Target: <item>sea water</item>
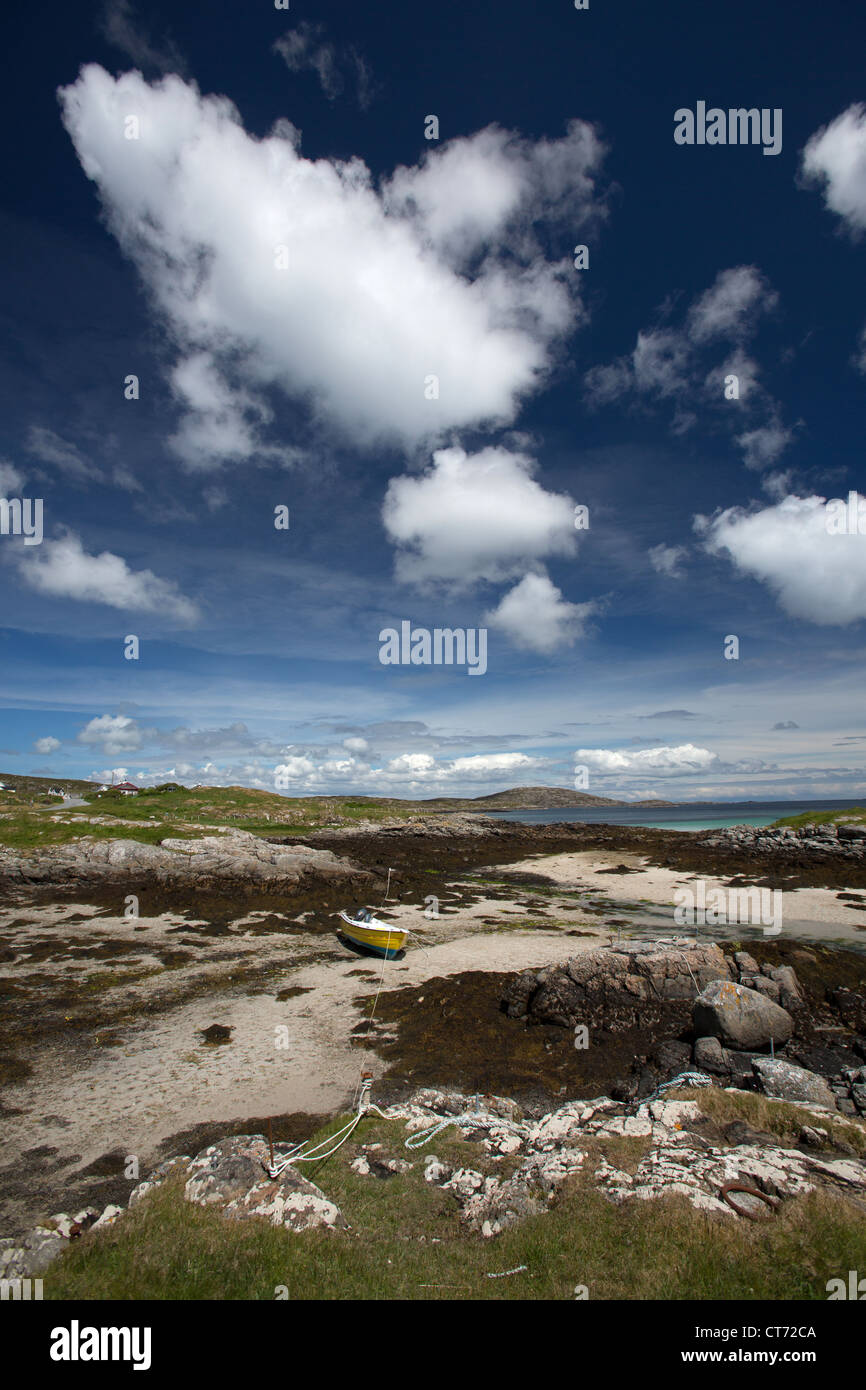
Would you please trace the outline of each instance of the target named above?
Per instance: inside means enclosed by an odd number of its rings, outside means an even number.
[[[595,806],[483,812],[499,818],[527,823],[574,822],[655,828],[677,831],[695,831],[730,827],[736,825],[766,826],[783,817],[862,806],[866,800],[865,796],[857,800],[843,799],[821,800],[688,803],[669,807],[612,806],[606,807]]]

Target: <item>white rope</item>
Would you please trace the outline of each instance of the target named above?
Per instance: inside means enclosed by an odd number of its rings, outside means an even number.
[[[426,1129],[412,1135],[404,1141],[404,1147],[411,1149],[420,1148],[449,1126],[453,1125],[469,1129],[504,1129],[518,1132],[512,1122],[500,1117],[490,1117],[478,1111],[464,1111],[455,1116],[439,1119]],[[476,1096],[472,1098],[477,1104],[480,1097]]]
[[[650,1095],[628,1102],[627,1108],[638,1107],[648,1104],[668,1090],[677,1087],[687,1087],[698,1088],[712,1086],[712,1079],[705,1073],[697,1071],[685,1071],[658,1086]]]
[[[444,1129],[458,1122],[454,1117],[438,1121],[425,1130],[412,1136],[405,1140],[405,1148],[410,1149],[420,1148]]]
[[[303,1141],[291,1149],[280,1164],[266,1165],[266,1171],[273,1180],[289,1166],[305,1162],[321,1162],[333,1155],[349,1138],[367,1112],[373,1110],[383,1118],[389,1118],[377,1107],[370,1104],[369,1097],[373,1079],[363,1077],[363,1063],[353,1095],[353,1107],[357,1096],[357,1111],[344,1127],[312,1148],[302,1152],[307,1141]],[[368,1020],[367,1038],[370,1031],[384,980],[385,968],[388,957],[384,954],[377,990]],[[385,951],[390,950],[391,927],[385,923],[388,933]],[[395,927],[395,931],[403,930]]]

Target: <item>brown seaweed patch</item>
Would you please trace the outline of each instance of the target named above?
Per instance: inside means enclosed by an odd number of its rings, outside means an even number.
[[[5,1085],[18,1084],[26,1080],[33,1072],[32,1066],[27,1062],[13,1055],[3,1054],[0,1057],[0,1083]]]
[[[214,1024],[205,1029],[199,1030],[205,1043],[211,1045],[219,1045],[231,1042],[231,1035],[233,1030],[231,1026]]]

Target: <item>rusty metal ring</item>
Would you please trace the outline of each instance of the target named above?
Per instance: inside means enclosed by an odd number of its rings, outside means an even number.
[[[730,1199],[729,1193],[738,1192],[758,1198],[770,1207],[771,1213],[775,1213],[779,1206],[779,1201],[755,1188],[747,1185],[730,1182],[723,1185],[720,1192],[720,1198],[726,1202],[736,1214],[757,1221],[767,1219],[767,1216],[760,1216],[753,1212],[743,1209]]]

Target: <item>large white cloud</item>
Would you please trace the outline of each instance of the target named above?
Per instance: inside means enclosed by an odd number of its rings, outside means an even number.
[[[692,744],[676,745],[629,751],[602,749],[578,749],[575,754],[575,762],[599,773],[675,773],[701,770],[711,767],[717,760],[717,755],[709,750]]]
[[[866,229],[866,106],[859,103],[852,105],[828,125],[822,128],[809,139],[802,154],[801,170],[805,181],[823,188],[825,205],[844,220],[852,231],[859,233]]]
[[[42,544],[23,551],[19,563],[19,575],[29,587],[46,595],[102,604],[132,612],[157,612],[183,623],[191,623],[199,616],[196,605],[180,593],[173,582],[162,579],[148,569],[133,571],[122,557],[107,551],[95,556],[86,552],[79,537],[70,532],[58,540],[44,540]]]
[[[789,495],[773,506],[751,511],[734,506],[713,518],[696,517],[696,529],[703,534],[706,548],[714,553],[726,553],[740,571],[768,585],[787,614],[821,625],[844,625],[866,617],[866,535],[828,534],[825,498]]]
[[[546,574],[530,573],[506,593],[496,608],[485,615],[485,620],[489,626],[502,630],[516,646],[546,654],[564,646],[572,645],[583,635],[587,622],[598,606],[594,601],[578,604],[568,602]]]
[[[99,745],[107,756],[136,750],[142,746],[143,734],[135,720],[127,716],[103,715],[90,720],[77,736],[79,742],[90,745]]]
[[[389,536],[399,546],[395,570],[400,580],[417,583],[440,580],[458,587],[480,580],[495,582],[512,577],[534,560],[550,555],[575,554],[574,501],[566,495],[548,492],[534,479],[535,463],[530,457],[493,446],[470,456],[459,446],[435,451],[432,466],[422,475],[407,475],[390,480],[383,507],[383,520]]]
[[[531,142],[491,129],[429,152],[419,169],[400,169],[378,189],[362,160],[305,159],[299,152],[299,133],[284,119],[264,140],[248,135],[233,104],[172,76],[150,86],[137,71],[114,78],[94,64],[59,93],[65,122],[85,172],[98,186],[112,231],[137,265],[181,355],[174,383],[180,403],[193,409],[192,426],[178,430],[174,447],[190,467],[208,468],[225,459],[248,459],[258,448],[265,387],[280,386],[361,447],[383,437],[411,445],[460,426],[507,422],[550,365],[552,347],[580,316],[577,275],[568,256],[582,214],[595,215],[592,177],[603,152],[590,127],[575,121],[561,140]],[[562,225],[563,256],[548,260],[531,230],[533,222],[552,218]],[[137,117],[140,139],[125,139],[125,120]],[[439,399],[426,399],[425,381],[438,376]],[[288,268],[278,268],[274,250],[287,247]],[[212,381],[210,398],[201,371]]]

